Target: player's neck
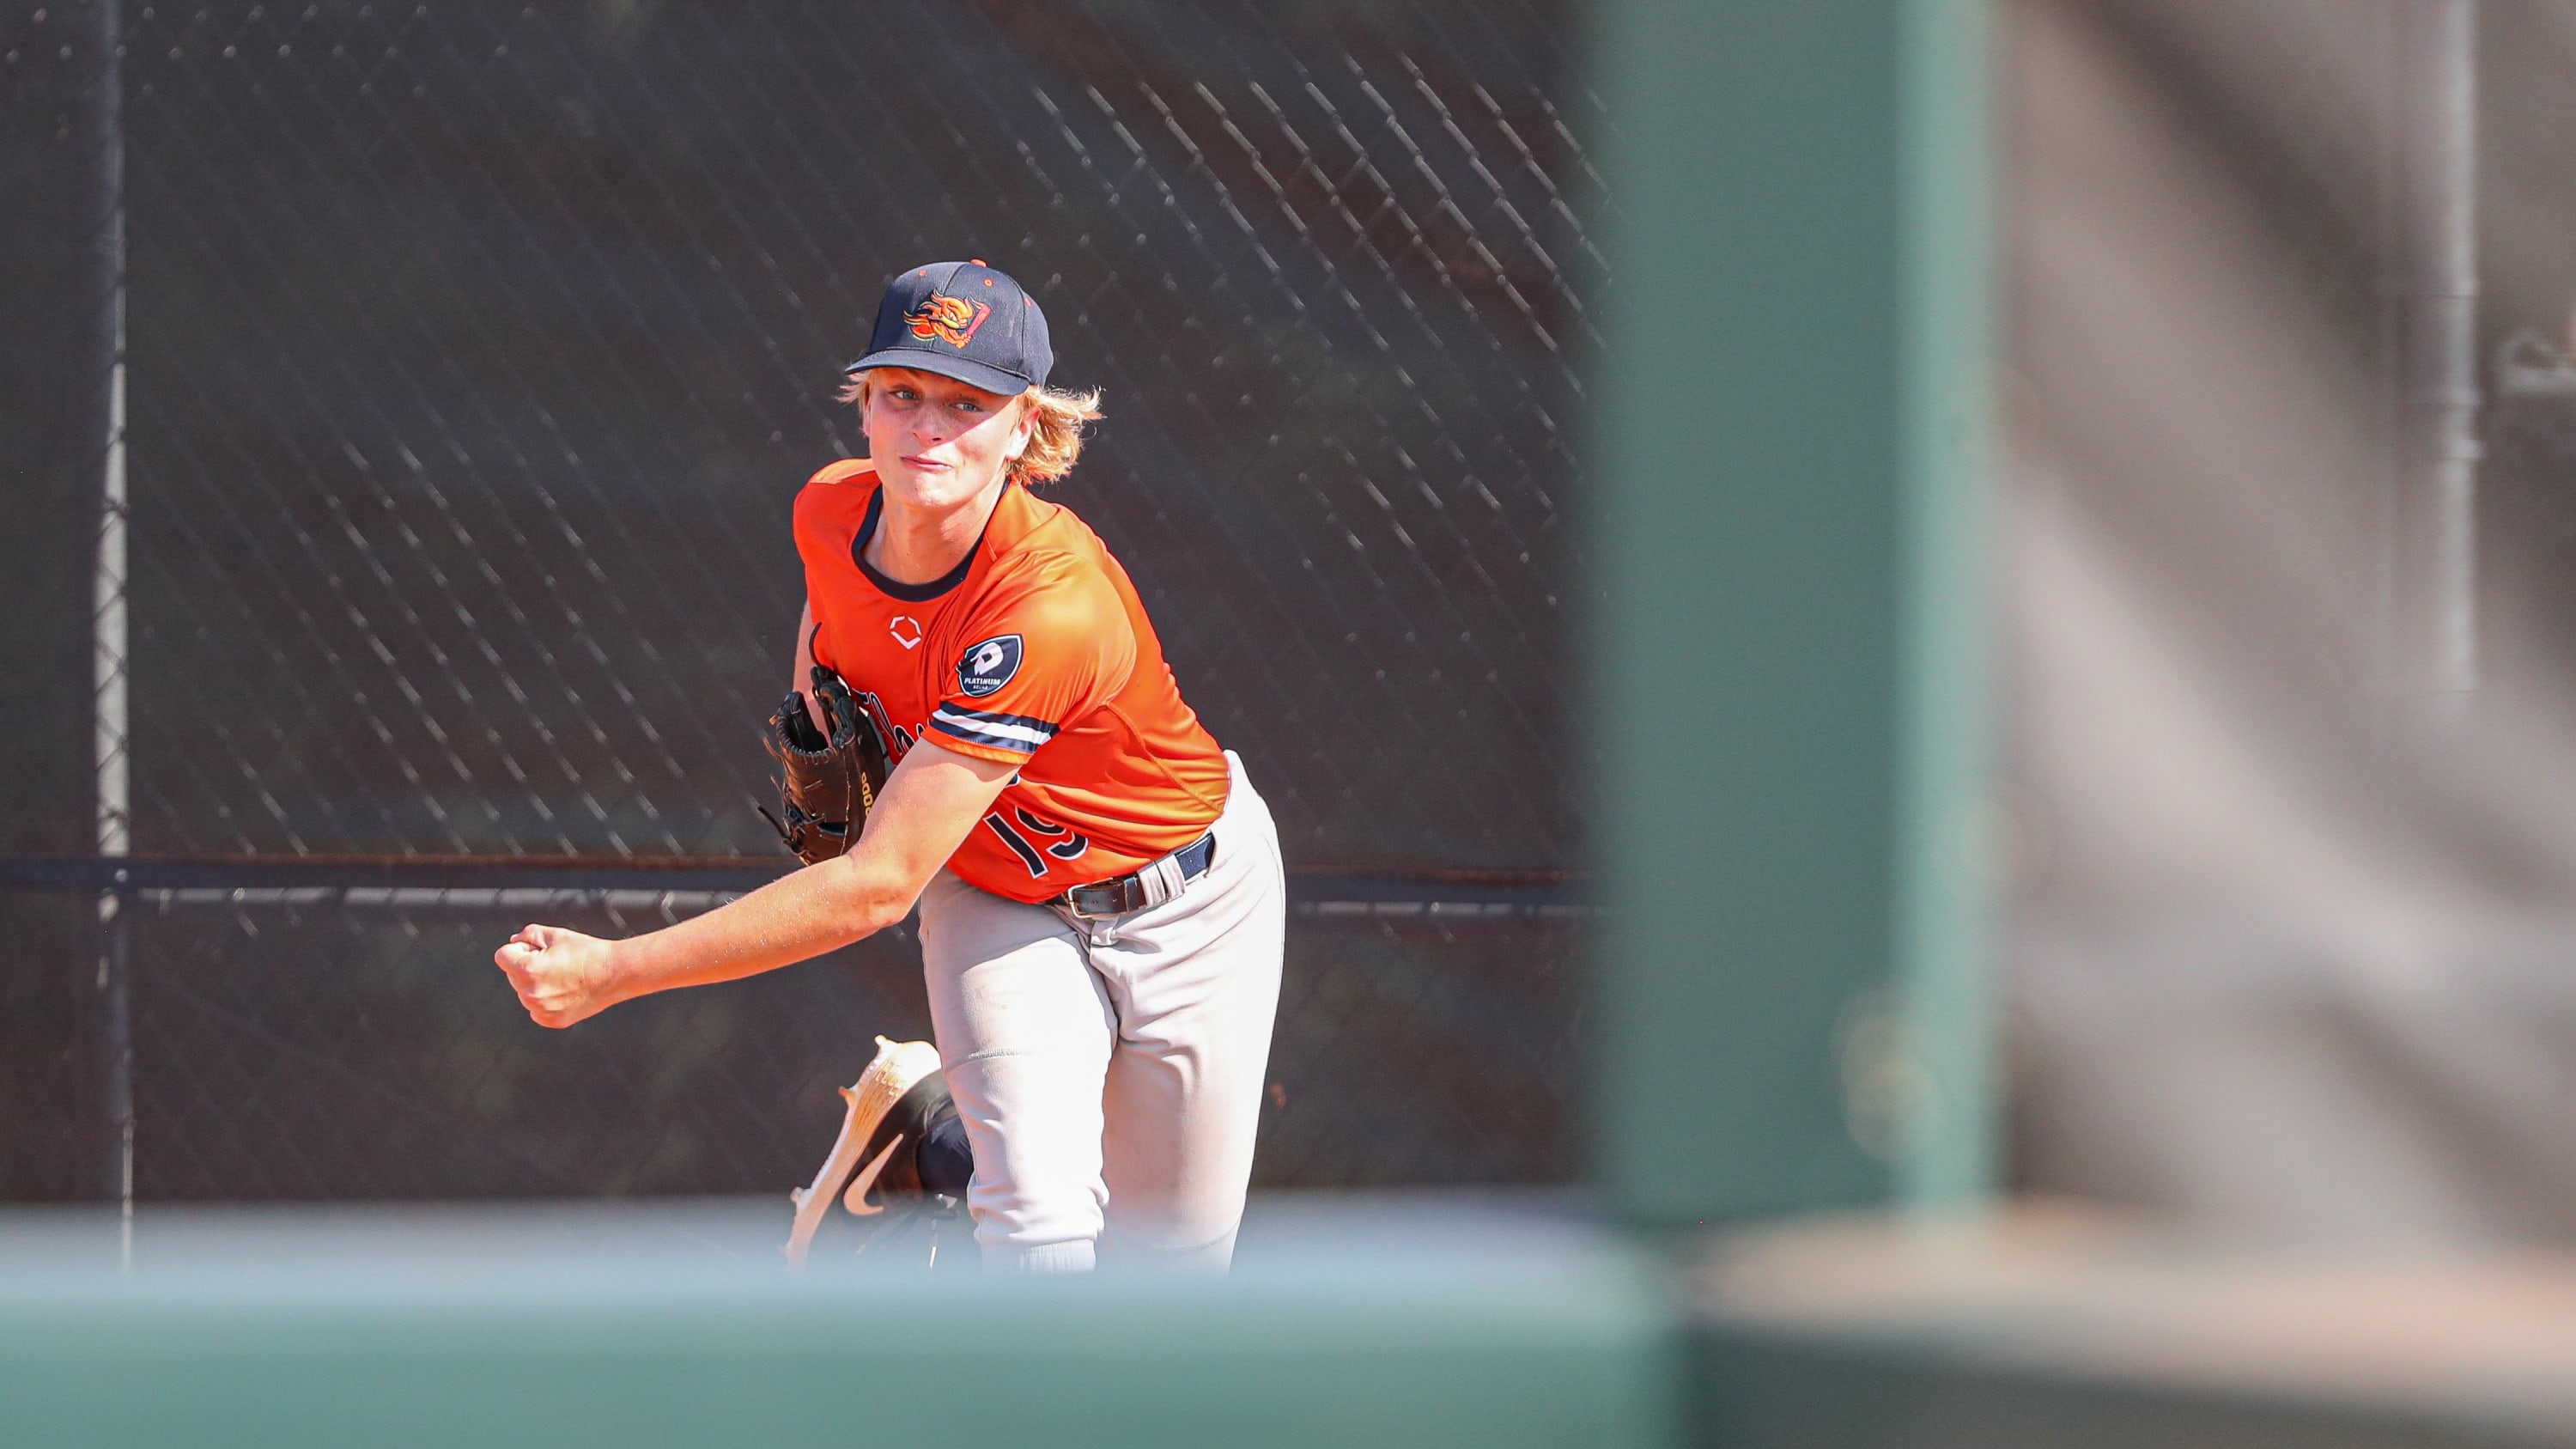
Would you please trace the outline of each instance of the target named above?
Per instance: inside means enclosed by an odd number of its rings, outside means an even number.
[[[905,503],[890,490],[882,490],[879,523],[864,551],[868,566],[900,584],[927,584],[945,577],[973,550],[1008,485],[1007,476],[971,498],[948,508],[924,508]]]

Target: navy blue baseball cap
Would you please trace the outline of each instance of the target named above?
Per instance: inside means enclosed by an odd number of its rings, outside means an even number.
[[[878,306],[867,355],[845,368],[845,375],[880,367],[910,368],[949,377],[989,392],[1014,395],[1046,380],[1053,360],[1047,325],[1040,308],[1011,277],[977,260],[935,263],[908,271],[893,280]]]

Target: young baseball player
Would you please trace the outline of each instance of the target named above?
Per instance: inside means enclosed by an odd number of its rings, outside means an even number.
[[[813,1191],[827,1201],[855,1171],[854,1209],[893,1151],[921,1187],[963,1192],[987,1266],[1039,1272],[1090,1269],[1096,1251],[1220,1271],[1229,1262],[1245,1195],[1281,969],[1285,901],[1276,832],[1261,798],[1184,702],[1129,577],[1085,524],[1030,490],[1070,470],[1097,398],[1046,387],[1052,357],[1044,315],[1012,278],[977,261],[926,266],[897,278],[880,303],[868,353],[847,370],[871,457],[825,467],[802,490],[793,517],[809,598],[798,641],[796,684],[814,684],[773,722],[795,750],[870,733],[883,742],[891,773],[859,787],[848,825],[788,809],[791,844],[818,862],[702,917],[617,942],[532,924],[495,954],[534,1020],[560,1028],[645,993],[739,978],[809,958],[901,921],[916,904],[937,1050],[889,1043],[852,1093],[852,1122]]]

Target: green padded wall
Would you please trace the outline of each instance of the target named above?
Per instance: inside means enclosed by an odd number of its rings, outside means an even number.
[[[1892,1199],[1931,1208],[1976,1201],[1991,1178],[1992,1101],[1976,855],[1983,771],[1981,483],[1985,467],[1988,282],[1986,18],[1978,0],[1620,0],[1599,10],[1594,64],[1613,196],[1609,352],[1594,371],[1591,458],[1601,483],[1588,545],[1600,582],[1582,735],[1598,754],[1605,992],[1595,1028],[1601,1177],[1631,1220],[1666,1227]]]

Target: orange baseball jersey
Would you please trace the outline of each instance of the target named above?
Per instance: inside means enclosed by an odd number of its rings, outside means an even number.
[[[813,656],[840,674],[875,719],[897,761],[921,738],[956,752],[1020,768],[948,864],[968,884],[1007,898],[1038,903],[1079,885],[1119,876],[1198,839],[1222,812],[1230,775],[1223,752],[1184,702],[1130,579],[1094,533],[1069,511],[1007,484],[978,545],[951,575],[911,586],[883,576],[862,558],[882,508],[879,480],[865,460],[845,460],[817,472],[797,498],[793,525],[815,623]]]

